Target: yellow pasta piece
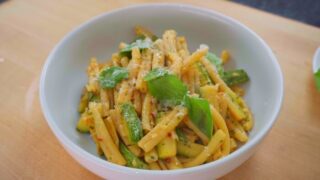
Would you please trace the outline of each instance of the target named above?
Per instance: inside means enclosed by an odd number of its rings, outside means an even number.
[[[186,72],[189,67],[195,63],[199,61],[207,54],[208,50],[208,48],[201,48],[199,49],[195,52],[188,58],[185,60],[182,68],[182,73]]]
[[[149,163],[148,165],[151,170],[161,170],[161,168],[158,164],[157,162],[151,162],[153,163]]]
[[[108,161],[121,165],[125,165],[126,163],[126,161],[120,152],[118,148],[113,141],[110,134],[107,129],[103,121],[95,103],[90,103],[89,107],[91,112],[92,112],[94,121],[95,129],[97,134],[97,138],[102,149]]]
[[[212,155],[213,160],[217,160],[224,156],[222,151],[220,147],[213,155],[213,157]]]
[[[254,121],[253,123],[253,119],[252,114],[247,105],[242,98],[239,98],[237,99],[240,104],[243,108],[243,110],[247,115],[247,116],[242,122],[242,124],[244,128],[246,131],[250,131],[252,129]]]
[[[110,134],[114,143],[118,146],[119,146],[119,140],[116,130],[115,126],[111,118],[112,117],[108,117],[104,119],[104,122],[108,130],[108,131]]]
[[[236,151],[237,145],[237,143],[235,139],[234,138],[230,138],[230,150],[232,153],[235,149]]]
[[[193,70],[194,72],[194,84],[193,82],[194,86],[194,90],[197,94],[200,90],[200,85],[201,87],[200,79],[200,75],[198,70],[196,70],[194,64],[191,68],[195,70]]]
[[[185,128],[183,128],[183,132],[184,132],[187,138],[190,142],[194,142],[198,140],[199,138],[199,136],[192,130]],[[180,123],[180,124],[184,124],[185,125],[184,123]]]
[[[224,50],[222,51],[220,56],[223,64],[227,63],[230,59],[230,55],[228,51],[226,50]]]
[[[88,100],[89,102],[88,98],[88,94],[85,88],[84,87],[84,92],[82,96],[81,97],[80,102],[78,107],[78,111],[79,113],[83,113],[87,107],[88,105]]]
[[[180,56],[176,53],[169,53],[168,56],[169,59],[172,63],[170,67],[169,68],[173,73],[179,77],[180,77],[182,65],[182,60]]]
[[[195,93],[195,83],[194,85],[195,81],[195,72],[193,68],[190,68],[187,73],[188,75],[188,88],[191,94]]]
[[[166,161],[164,161],[166,165],[166,167],[169,167],[167,168],[171,170],[175,169],[179,169],[183,168],[181,163],[178,159],[178,158],[174,156],[175,157],[168,158],[164,160]]]
[[[128,46],[125,42],[121,42],[119,45],[119,50],[120,50],[126,47],[127,46]]]
[[[192,160],[192,158],[190,158],[183,156],[177,156],[178,160],[183,164],[184,164]]]
[[[99,65],[96,58],[91,58],[90,61],[89,65],[87,69],[87,73],[89,77],[92,77],[97,75],[100,71]]]
[[[209,140],[207,136],[199,129],[195,126],[189,118],[185,118],[183,121],[187,126],[189,128],[195,132],[195,134],[197,134],[201,140],[203,144],[206,144],[204,145],[208,144]]]
[[[147,37],[151,39],[155,39],[156,37],[152,32],[145,28],[141,26],[135,26],[135,30],[134,28],[136,35],[141,35],[145,37]]]
[[[118,108],[111,110],[110,111],[110,116],[112,120],[113,121],[117,131],[121,138],[123,142],[127,145],[131,144],[129,142],[129,135],[128,130],[127,130],[125,125],[121,119],[121,117],[120,112]]]
[[[224,96],[224,93],[219,92],[221,93],[217,94],[219,95],[219,104],[220,110],[219,108],[221,116],[225,119],[227,114],[228,105],[226,101],[223,96]]]
[[[178,141],[177,146],[177,152],[180,156],[181,155],[188,157],[194,157],[196,156],[203,150],[204,146],[200,144],[194,143],[190,141],[185,142],[181,141]]]
[[[156,150],[154,149],[153,149],[150,151],[145,153],[144,158],[144,160],[148,163],[152,163],[158,161],[158,155]]]
[[[176,126],[180,123],[187,113],[187,112],[186,108],[180,106],[176,106],[168,115],[163,116],[161,122],[158,124],[147,134],[138,142],[138,145],[146,152],[147,152],[154,148],[162,139],[166,137],[169,132],[173,131]]]
[[[139,91],[138,90],[134,90],[133,95],[133,104],[138,115],[141,115],[142,107],[141,96]]]
[[[245,92],[245,90],[239,86],[236,85],[231,87],[232,91],[236,92],[234,93],[237,94],[239,96],[244,96]]]
[[[120,59],[120,63],[122,67],[127,67],[129,63],[129,61],[128,57],[125,56]]]
[[[218,111],[212,106],[210,106],[211,113],[214,121],[219,129],[220,129],[224,132],[226,136],[225,139],[222,144],[222,156],[225,156],[229,154],[230,152],[230,137],[228,129],[225,121]]]
[[[100,71],[100,68],[98,63],[96,59],[97,58],[91,58],[90,63],[87,69],[88,79],[88,85],[87,83],[86,88],[88,92],[92,92],[97,93],[97,92],[99,89],[99,85],[97,79],[97,77]]]
[[[248,110],[248,113],[247,117],[242,123],[243,128],[247,131],[250,131],[252,129],[253,125],[253,121],[252,112],[251,114],[250,110]]]
[[[107,92],[108,97],[109,101],[109,108],[112,109],[114,108],[114,103],[115,105],[114,100],[114,98],[113,89],[108,89]]]
[[[221,130],[218,130],[213,136],[210,141],[209,143],[199,155],[190,161],[186,163],[183,164],[184,167],[191,167],[199,165],[205,162],[209,156],[210,156],[218,149],[225,138],[226,137],[225,133]]]
[[[164,67],[165,61],[163,49],[164,49],[163,45],[163,41],[159,39],[158,40],[154,42],[154,48],[152,50],[153,54],[152,61],[152,69],[154,69]]]
[[[103,151],[100,145],[99,144],[95,130],[92,128],[90,130],[89,128],[90,136],[91,136],[93,140],[96,145],[97,154],[101,156],[103,155]]]
[[[158,160],[158,165],[160,166],[161,170],[168,170],[168,169],[165,164],[163,160]]]
[[[92,115],[88,115],[86,119],[86,122],[89,127],[89,129],[90,135],[94,142],[96,146],[97,154],[101,156],[103,155],[103,152],[101,147],[97,138],[97,136],[94,125],[94,121]],[[85,112],[86,114],[89,112]]]
[[[226,122],[228,127],[233,133],[234,138],[241,142],[246,142],[248,139],[248,137],[242,126],[239,123],[239,122],[229,119]]]
[[[227,94],[226,94],[223,96],[228,106],[228,110],[229,110],[233,118],[237,120],[238,121],[242,120],[242,119],[246,118],[246,115],[238,104],[234,102],[233,101],[229,95]]]
[[[152,98],[150,94],[147,94],[144,99],[143,103],[141,116],[142,122],[142,127],[145,132],[150,132],[153,127],[151,121],[152,121],[151,112],[151,100]]]
[[[108,95],[106,90],[105,90],[101,88],[100,91],[100,95],[102,107],[102,117],[106,117],[108,114],[108,112],[110,108],[110,104]]]
[[[177,35],[175,31],[173,30],[166,30],[163,35],[163,40],[164,44],[165,54],[168,55],[170,53],[177,53],[176,42],[176,35]]]
[[[141,61],[141,57],[140,50],[137,48],[133,48],[132,51],[132,58],[129,63],[127,67],[129,72],[129,79],[131,80],[135,80],[137,77],[138,73],[140,69],[140,65],[142,60]]]
[[[177,37],[177,48],[180,55],[183,59],[186,59],[189,55],[190,54],[188,48],[187,43],[185,37],[181,36],[179,37]]]
[[[171,132],[163,139],[162,139],[156,147],[159,158],[164,159],[172,157],[176,155],[177,151],[177,146],[176,141],[172,136],[172,132]]]
[[[137,77],[136,85],[136,89],[140,90],[142,93],[146,93],[147,91],[147,87],[146,83],[143,78],[146,76],[151,69],[151,64],[152,54],[150,50],[144,50],[142,56],[142,62],[140,70]]]
[[[128,145],[127,147],[135,156],[140,157],[144,154],[143,153],[141,149],[142,148],[140,148],[136,145]]]
[[[181,78],[184,84],[187,85],[189,91],[190,91],[189,82],[189,74],[187,73],[185,73],[181,75]]]
[[[132,92],[132,88],[129,87],[129,85],[128,81],[122,81],[120,91],[119,89],[117,100],[117,105],[119,105],[126,102],[130,102],[132,96],[133,90]]]
[[[217,99],[218,89],[218,85],[205,85],[200,88],[200,93],[202,97],[209,101],[209,103],[215,107],[216,108],[220,107],[219,106]]]
[[[113,66],[120,66],[121,65],[120,62],[120,57],[118,53],[114,53],[113,55],[112,53],[112,58]]]

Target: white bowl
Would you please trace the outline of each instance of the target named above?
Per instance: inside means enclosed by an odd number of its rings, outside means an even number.
[[[80,26],[68,34],[52,51],[48,57],[42,72],[40,86],[40,97],[42,109],[49,126],[69,154],[83,166],[101,177],[111,179],[150,179],[154,180],[161,179],[211,179],[220,177],[236,168],[251,156],[257,148],[274,123],[281,107],[283,94],[283,77],[278,63],[270,48],[261,38],[248,28],[235,20],[213,11],[180,4],[150,4],[139,6],[134,6],[106,13],[94,18]],[[184,35],[187,39],[191,50],[195,50],[200,44],[207,44],[213,52],[218,53],[224,49],[228,49],[234,58],[233,65],[246,70],[250,77],[250,82],[246,86],[247,94],[245,98],[254,114],[255,124],[250,134],[250,140],[236,151],[230,155],[217,161],[199,166],[180,170],[162,171],[140,170],[117,165],[100,158],[96,153],[95,146],[89,136],[79,133],[74,129],[79,115],[77,111],[81,91],[87,80],[85,71],[91,57],[96,57],[102,61],[110,58],[112,53],[117,50],[118,44],[122,41],[129,42],[133,37],[132,28],[136,25],[141,25],[147,27],[160,36],[167,29],[175,29],[179,34]]]

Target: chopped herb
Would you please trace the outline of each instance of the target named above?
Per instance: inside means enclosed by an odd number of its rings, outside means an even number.
[[[100,71],[99,80],[100,86],[103,88],[113,88],[117,85],[116,84],[120,82],[124,79],[128,78],[129,74],[128,70],[125,68],[120,67],[116,66],[112,66],[114,67],[109,67],[105,69],[101,72]]]

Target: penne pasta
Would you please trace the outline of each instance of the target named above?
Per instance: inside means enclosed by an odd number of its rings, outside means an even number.
[[[183,164],[184,167],[191,167],[199,165],[205,162],[207,159],[209,157],[219,148],[225,138],[226,135],[225,134],[222,130],[218,130],[211,139],[209,143],[200,154],[190,161],[186,163]]]
[[[182,72],[182,73],[186,72],[189,67],[199,61],[207,54],[208,50],[208,48],[203,48],[199,49],[195,52],[189,57],[185,60],[183,65]]]
[[[95,104],[90,104],[89,106],[91,111],[93,115],[95,129],[96,131],[97,139],[107,159],[112,162],[122,165],[126,165],[126,161],[120,152],[118,148],[114,142],[113,141],[110,134],[107,129],[105,125],[97,108],[97,105]]]
[[[152,109],[151,104],[151,100],[152,98],[150,94],[147,94],[144,99],[142,109],[142,115],[141,113],[142,121],[142,127],[145,132],[149,132],[153,128],[152,124],[153,125],[151,117],[151,113]]]
[[[185,116],[187,112],[185,108],[181,107],[176,107],[175,109],[171,111],[168,115],[164,116],[159,124],[158,124],[147,134],[138,142],[138,145],[146,152],[150,151],[153,148],[170,132],[176,127]]]

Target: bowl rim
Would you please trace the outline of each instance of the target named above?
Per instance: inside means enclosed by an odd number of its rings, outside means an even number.
[[[94,164],[117,172],[131,174],[129,173],[151,175],[177,175],[187,173],[194,173],[194,172],[217,167],[231,161],[237,157],[243,155],[247,151],[261,142],[261,141],[272,127],[275,122],[276,121],[282,106],[284,93],[284,81],[280,66],[276,58],[271,49],[263,39],[252,30],[238,21],[228,16],[211,9],[196,6],[188,4],[174,3],[147,3],[145,4],[133,5],[115,9],[101,14],[90,19],[75,28],[64,36],[49,54],[43,67],[40,79],[40,92],[39,94],[41,107],[45,118],[50,128],[61,144],[67,149],[70,154],[75,153],[82,158],[87,160]],[[206,16],[214,17],[235,25],[244,30],[259,41],[270,57],[271,63],[275,66],[277,74],[278,75],[280,84],[279,89],[280,96],[275,105],[275,109],[270,116],[270,121],[257,133],[255,137],[251,139],[238,150],[219,160],[193,167],[175,170],[162,171],[160,170],[147,170],[131,168],[115,164],[100,158],[86,151],[72,141],[63,133],[55,122],[48,107],[46,99],[45,86],[47,71],[50,65],[54,61],[54,56],[59,48],[64,43],[75,34],[87,26],[89,26],[98,21],[112,14],[123,12],[133,9],[146,8],[179,8],[179,10],[202,13]],[[82,163],[80,163],[83,167]]]

